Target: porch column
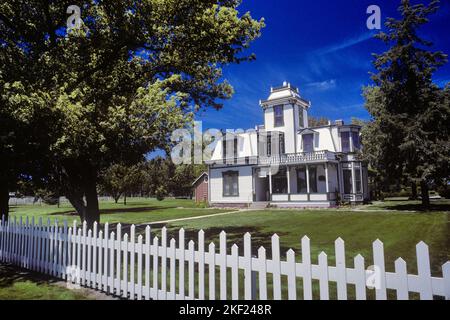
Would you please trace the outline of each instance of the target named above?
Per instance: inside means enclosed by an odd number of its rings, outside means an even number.
[[[330,192],[329,187],[329,176],[328,163],[325,163],[325,170],[326,186],[326,193],[328,194]]]
[[[310,199],[310,188],[309,173],[309,167],[310,166],[306,165],[306,176],[307,188],[308,202]]]
[[[272,201],[272,192],[273,194],[272,187],[272,172],[270,167],[269,169],[269,199],[270,197],[269,201]]]
[[[289,199],[290,202],[291,187],[290,184],[290,171],[288,165],[287,168],[287,188]]]
[[[353,194],[356,195],[356,178],[355,180],[356,176],[355,173],[356,167],[355,169],[355,164],[356,163],[352,162],[352,171],[351,169],[352,175],[352,190]],[[355,200],[356,200],[356,196],[355,196]]]
[[[365,190],[363,181],[364,180],[363,177],[363,170],[362,163],[360,163],[360,174],[361,192],[363,196],[364,199],[364,194]]]

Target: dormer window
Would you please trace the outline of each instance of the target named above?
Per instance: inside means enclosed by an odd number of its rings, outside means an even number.
[[[350,152],[350,132],[341,132],[341,136],[342,152]]]
[[[274,107],[274,116],[275,122],[274,126],[277,127],[283,127],[284,125],[284,110],[283,105],[279,105]]]
[[[302,136],[303,142],[303,151],[306,152],[313,152],[314,150],[314,135],[312,134],[305,134]]]
[[[359,132],[352,132],[352,138],[353,146],[355,151],[361,149],[361,146]]]

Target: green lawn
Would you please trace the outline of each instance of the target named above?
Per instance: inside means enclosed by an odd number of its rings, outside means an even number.
[[[3,265],[0,265],[0,300],[78,300],[93,299],[94,297],[89,295],[83,290],[70,290],[59,284],[52,278],[17,268]]]
[[[186,239],[197,241],[197,231],[204,229],[207,241],[214,241],[218,248],[218,235],[223,230],[227,231],[228,249],[236,242],[242,250],[243,235],[248,231],[252,234],[253,254],[256,254],[258,246],[264,246],[267,250],[267,256],[271,258],[271,236],[275,233],[279,234],[283,256],[289,248],[295,249],[298,259],[301,238],[306,235],[311,239],[312,259],[313,263],[317,263],[317,256],[322,250],[328,254],[330,265],[334,264],[334,241],[341,236],[346,244],[347,265],[352,268],[354,256],[361,253],[365,258],[366,266],[372,265],[372,242],[379,238],[385,245],[386,271],[394,271],[394,261],[399,257],[405,258],[410,273],[417,273],[415,245],[423,240],[429,245],[433,276],[442,276],[441,265],[450,259],[450,237],[449,200],[436,202],[428,209],[422,209],[419,202],[405,201],[395,201],[377,202],[369,206],[323,210],[273,210],[238,212],[223,216],[207,217],[195,220],[175,222],[153,226],[153,235],[157,235],[163,225],[168,227],[169,236],[178,239],[178,230],[183,227],[187,230]],[[149,222],[190,217],[222,212],[230,210],[206,209],[196,208],[193,202],[188,200],[167,200],[160,202],[153,200],[136,199],[130,201],[127,206],[106,202],[101,204],[102,222],[121,223],[125,225],[132,223],[139,224]],[[54,206],[21,206],[12,208],[13,216],[24,216],[47,217],[73,220],[73,209],[67,205],[58,209]],[[313,284],[316,297],[318,289],[317,284]],[[138,228],[138,232],[143,232],[143,228]]]
[[[223,230],[227,231],[229,248],[234,242],[241,246],[243,235],[247,232],[251,232],[253,240],[254,254],[259,246],[264,246],[267,250],[270,257],[271,237],[275,232],[279,235],[283,253],[292,248],[299,252],[301,238],[306,234],[311,240],[312,260],[317,264],[317,256],[322,250],[328,254],[330,262],[334,264],[334,241],[339,237],[343,238],[346,244],[347,262],[349,266],[353,266],[353,258],[358,254],[362,254],[366,259],[367,266],[372,264],[372,244],[374,240],[379,239],[384,243],[386,259],[386,268],[389,272],[394,270],[394,261],[400,256],[408,262],[408,271],[417,272],[416,263],[415,246],[419,241],[424,241],[429,245],[431,258],[432,270],[434,275],[441,276],[441,266],[450,259],[449,243],[450,239],[449,226],[450,228],[449,212],[436,212],[414,213],[397,211],[389,212],[363,212],[332,210],[307,210],[303,211],[287,210],[267,210],[256,212],[245,212],[190,221],[177,222],[168,224],[170,236],[177,238],[176,231],[182,227],[186,228],[190,239],[196,240],[196,232],[202,228],[205,232],[208,240],[218,242],[218,235]]]
[[[112,201],[100,202],[101,219],[101,223],[107,223],[138,224],[199,216],[225,212],[231,210],[211,209],[204,209],[195,207],[195,203],[190,200],[170,200],[159,201],[152,199],[130,199],[125,206],[122,202],[117,204]],[[64,202],[60,207],[45,205],[31,205],[13,206],[11,209],[11,216],[18,218],[35,217],[36,223],[41,216],[45,224],[48,218],[52,220],[56,219],[60,222],[68,220],[71,225],[74,219],[79,223],[80,221],[73,208],[70,204]]]

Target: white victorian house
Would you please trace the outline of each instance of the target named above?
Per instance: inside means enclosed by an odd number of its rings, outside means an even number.
[[[308,127],[308,112],[312,104],[300,96],[299,90],[285,82],[282,87],[272,88],[268,99],[260,102],[264,116],[265,124],[247,132],[227,133],[216,145],[211,160],[207,162],[209,166],[209,202],[211,206],[228,207],[266,206],[270,205],[278,207],[332,207],[339,200],[344,202],[361,203],[369,198],[367,166],[356,157],[360,148],[360,127],[356,125],[346,125],[341,121],[318,127]]]

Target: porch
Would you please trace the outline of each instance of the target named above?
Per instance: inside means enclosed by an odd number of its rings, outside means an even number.
[[[313,206],[327,206],[335,204],[337,196],[339,192],[338,163],[326,162],[320,163],[285,165],[262,167],[255,168],[253,173],[254,193],[254,202],[284,203],[290,206],[294,203],[300,206],[315,204]]]

